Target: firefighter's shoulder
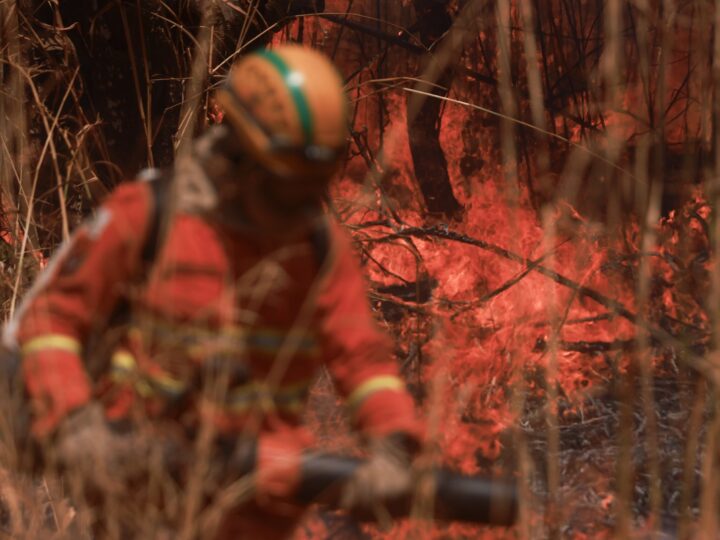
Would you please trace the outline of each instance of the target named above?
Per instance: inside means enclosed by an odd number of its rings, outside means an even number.
[[[121,233],[134,236],[138,235],[143,236],[152,219],[155,209],[153,182],[158,181],[145,171],[141,171],[135,179],[123,182],[117,185],[105,199],[97,212],[95,221],[111,221],[115,228],[120,229]]]

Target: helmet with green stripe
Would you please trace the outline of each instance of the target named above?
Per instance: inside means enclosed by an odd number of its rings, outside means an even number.
[[[342,79],[328,58],[315,50],[297,45],[282,45],[272,49],[265,49],[248,54],[234,65],[225,83],[218,91],[216,97],[224,112],[227,120],[237,133],[244,148],[258,162],[273,174],[286,178],[301,177],[329,178],[336,170],[346,144],[348,106]]]

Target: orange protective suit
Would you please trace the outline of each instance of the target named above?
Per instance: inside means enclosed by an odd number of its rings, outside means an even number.
[[[103,399],[109,419],[128,417],[140,408],[147,416],[192,424],[202,418],[211,420],[222,435],[233,436],[251,428],[259,443],[256,513],[239,512],[235,521],[230,518],[224,529],[233,535],[255,522],[284,536],[294,520],[286,517],[270,523],[261,516],[275,513],[275,503],[291,496],[299,480],[299,453],[313,441],[300,422],[310,385],[321,366],[327,366],[359,429],[370,437],[402,432],[420,436],[413,405],[392,358],[388,339],[376,326],[366,296],[366,285],[347,236],[335,223],[327,222],[327,256],[320,257],[311,237],[292,243],[273,242],[248,232],[235,231],[197,215],[176,214],[167,226],[152,268],[144,269],[141,254],[151,221],[152,195],[147,183],[138,181],[119,186],[90,222],[83,224],[41,275],[17,316],[14,332],[23,355],[22,371],[35,413],[33,432],[39,438],[51,432],[68,412],[95,398]],[[87,344],[108,330],[111,315],[123,298],[131,305],[130,323],[115,347],[101,386],[89,377],[83,361]],[[226,391],[214,396],[201,390],[199,383],[209,362],[232,366]],[[263,528],[262,539],[272,535]]]

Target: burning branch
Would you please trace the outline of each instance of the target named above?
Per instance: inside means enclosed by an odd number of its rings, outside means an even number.
[[[701,374],[710,381],[720,383],[720,375],[710,361],[697,353],[698,349],[704,349],[706,345],[704,338],[709,337],[705,332],[698,343],[685,343],[678,337],[633,312],[620,302],[607,296],[592,288],[583,285],[539,263],[492,243],[455,232],[443,227],[408,227],[387,235],[369,240],[371,242],[377,242],[410,237],[421,238],[439,238],[474,246],[525,266],[528,272],[534,271],[551,279],[557,283],[572,290],[578,295],[591,299],[617,315],[645,330],[657,345],[672,347],[687,365]]]

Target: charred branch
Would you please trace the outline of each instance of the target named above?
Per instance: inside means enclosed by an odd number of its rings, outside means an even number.
[[[425,303],[429,301],[432,295],[433,290],[437,285],[437,281],[427,276],[424,276],[416,282],[412,282],[401,284],[394,284],[377,287],[377,291],[382,294],[389,294],[406,301],[413,302],[419,304]]]
[[[428,54],[429,50],[425,47],[413,42],[410,31],[401,31],[395,34],[380,30],[376,28],[350,20],[347,16],[342,16],[327,14],[318,14],[317,17],[327,20],[336,24],[369,36],[375,37],[386,44],[398,47],[418,55],[423,55]],[[455,69],[458,74],[478,82],[489,85],[493,87],[497,87],[497,78],[484,74],[464,66],[457,66]]]
[[[533,261],[504,248],[488,242],[451,231],[447,228],[433,227],[424,228],[420,227],[410,227],[386,236],[382,240],[388,240],[406,237],[416,237],[420,238],[435,237],[472,245],[507,259],[521,264],[552,279],[558,283],[575,291],[580,295],[587,297],[593,300],[632,322],[637,322],[637,315],[628,309],[621,303],[604,295],[596,290],[579,284],[557,272],[541,265],[537,261]]]
[[[329,14],[321,14],[317,17],[359,32],[363,34],[377,38],[387,44],[397,46],[414,53],[419,54],[425,54],[428,52],[427,48],[413,41],[412,35],[408,32],[400,31],[395,34],[388,33],[377,28],[354,21],[345,16]]]
[[[561,340],[558,344],[558,349],[562,351],[594,354],[613,351],[629,351],[634,349],[637,344],[636,340],[630,339],[628,340],[598,341],[567,341]],[[533,348],[533,352],[546,352],[550,346],[545,338],[542,337],[537,339]]]
[[[620,302],[607,296],[592,288],[580,284],[559,273],[511,251],[488,242],[457,233],[446,228],[434,227],[425,228],[419,227],[411,227],[371,241],[385,241],[400,238],[410,237],[425,238],[440,238],[475,246],[479,248],[528,267],[532,266],[533,270],[572,290],[578,295],[591,299],[648,332],[651,339],[661,346],[671,347],[677,351],[681,359],[691,367],[710,380],[715,380],[715,371],[711,363],[705,358],[701,356],[707,347],[709,336],[705,333],[692,343],[687,343],[679,337],[660,327],[631,311]]]

